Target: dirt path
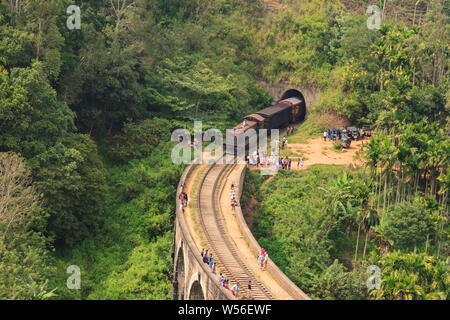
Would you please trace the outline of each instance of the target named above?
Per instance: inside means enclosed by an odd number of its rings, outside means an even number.
[[[355,158],[356,153],[360,150],[362,143],[366,144],[369,140],[368,138],[361,140],[352,142],[350,147],[339,152],[333,149],[333,142],[327,139],[326,143],[323,141],[323,137],[319,137],[308,140],[307,144],[302,144],[298,143],[294,144],[288,144],[288,150],[295,154],[299,154],[304,155],[304,169],[305,169],[314,164],[328,164],[347,165],[351,164],[358,165],[362,165],[361,161]],[[291,169],[297,170],[297,157],[292,158],[293,162]]]
[[[275,299],[279,299],[288,300],[292,298],[279,284],[268,271],[261,271],[257,263],[257,253],[252,250],[246,240],[239,226],[235,211],[232,210],[230,203],[231,193],[231,189],[230,187],[232,183],[236,185],[239,183],[240,171],[237,166],[230,174],[222,188],[219,202],[220,204],[220,209],[224,219],[226,228],[231,239],[233,239],[233,244],[240,257],[255,276],[271,293]],[[237,194],[240,194],[237,189]]]
[[[322,137],[312,138],[308,139],[306,143],[289,143],[289,135],[288,138],[288,147],[281,151],[281,156],[287,155],[292,161],[291,170],[302,170],[301,166],[296,165],[298,158],[304,158],[304,163],[303,170],[308,168],[309,166],[317,164],[338,165],[361,165],[363,161],[355,158],[357,152],[361,150],[362,143],[366,144],[369,142],[369,138],[357,141],[353,141],[350,147],[341,151],[337,151],[333,149],[333,142],[328,139],[325,143]],[[260,170],[255,167],[251,167],[250,170]]]

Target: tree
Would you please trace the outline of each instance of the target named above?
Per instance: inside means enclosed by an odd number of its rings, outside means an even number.
[[[174,62],[168,59],[164,61],[165,68],[164,72],[164,80],[167,84],[165,85],[174,86],[179,90],[185,91],[195,102],[195,112],[193,116],[196,120],[201,104],[209,104],[212,102],[211,97],[229,94],[235,87],[232,83],[232,79],[226,78],[216,74],[202,62],[190,68],[185,61],[179,60]],[[188,108],[192,108],[191,104]]]
[[[358,300],[365,299],[367,295],[367,289],[365,281],[366,276],[362,269],[356,268],[350,272],[346,271],[346,268],[335,259],[333,263],[321,274],[317,278],[316,282],[313,285],[312,291],[321,299],[350,300]]]
[[[9,73],[5,70],[0,70],[0,147],[0,151],[14,151],[29,159],[43,152],[53,145],[67,132],[74,130],[74,114],[65,103],[58,100],[56,92],[39,72],[40,63],[35,63],[32,68],[14,68]]]
[[[19,18],[19,24],[29,35],[34,48],[34,58],[38,61],[42,61],[42,70],[49,81],[54,82],[58,79],[61,69],[62,64],[61,53],[61,49],[64,43],[64,39],[61,34],[58,28],[57,21],[58,13],[63,12],[65,9],[62,2],[57,0],[39,1],[41,0],[27,0],[22,2],[22,12]]]
[[[450,279],[448,275],[449,268],[444,262],[438,261],[435,257],[424,254],[403,253],[395,251],[382,256],[373,255],[370,263],[380,267],[381,282],[380,289],[373,289],[368,293],[378,299],[395,300],[448,300],[448,290],[450,283]]]
[[[367,244],[368,239],[372,228],[373,228],[379,224],[379,218],[378,213],[375,209],[370,209],[363,219],[363,223],[366,234],[364,247],[363,252],[363,260],[364,260],[366,252]]]
[[[173,125],[168,121],[164,119],[155,118],[145,120],[139,123],[128,122],[124,124],[123,133],[115,137],[116,145],[113,149],[114,155],[125,161],[133,159],[146,157],[150,155],[153,150],[161,143],[164,143],[170,140],[171,132]]]
[[[427,238],[427,235],[434,234],[437,230],[438,218],[436,214],[427,209],[426,201],[421,197],[417,197],[411,202],[406,202],[392,208],[382,217],[379,230],[382,235],[391,240],[396,248],[409,249],[415,248],[425,242]]]
[[[39,155],[30,162],[35,173],[35,185],[45,199],[46,210],[49,214],[48,229],[51,235],[55,236],[59,244],[73,245],[83,238],[96,232],[99,225],[99,219],[102,215],[102,204],[106,191],[106,182],[102,172],[103,166],[94,143],[87,135],[73,134],[65,137],[58,143],[46,152]]]
[[[39,213],[41,208],[41,200],[31,185],[31,177],[29,171],[25,168],[25,164],[22,158],[12,153],[0,153],[0,186],[1,190],[0,207],[0,223],[3,227],[2,231],[4,236],[12,237],[14,229],[21,225],[22,228],[30,228],[30,223],[32,224],[36,217],[36,213]]]
[[[24,159],[13,153],[0,153],[0,271],[0,299],[46,299],[52,296],[54,290],[47,291],[47,280],[54,272],[47,248],[48,243],[43,234],[46,222],[46,216],[41,207],[41,199],[35,189],[31,184],[31,173],[25,166]]]

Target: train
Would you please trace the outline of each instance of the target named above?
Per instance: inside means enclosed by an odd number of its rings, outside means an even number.
[[[275,129],[280,129],[286,127],[291,124],[304,120],[306,113],[306,105],[303,97],[297,96],[293,96],[279,101],[279,102],[256,112],[245,116],[242,122],[233,128],[234,130],[234,138],[236,139],[239,132],[246,132],[251,129],[257,131],[260,129],[267,129],[268,136],[270,134],[270,130]]]
[[[288,97],[281,100],[277,103],[269,107],[267,107],[254,113],[247,115],[243,118],[243,121],[233,128],[234,142],[235,148],[237,145],[238,134],[242,134],[253,128],[256,132],[260,129],[266,129],[269,136],[272,129],[279,129],[284,128],[294,123],[303,121],[306,115],[306,106],[305,99],[300,95],[297,95]],[[245,145],[247,145],[249,141],[245,141]]]
[[[242,122],[238,125],[234,127],[234,130],[241,130],[245,132],[250,129],[265,129],[269,130],[274,129],[278,129],[286,127],[290,124],[301,121],[305,118],[306,112],[306,108],[304,99],[297,97],[290,97],[290,98],[282,100],[276,104],[258,111],[252,114],[245,116]]]

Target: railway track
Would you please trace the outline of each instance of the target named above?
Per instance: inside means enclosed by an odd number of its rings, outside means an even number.
[[[228,165],[212,164],[206,171],[201,178],[199,190],[197,197],[197,205],[200,215],[200,222],[209,250],[214,256],[214,261],[224,276],[232,282],[238,284],[240,295],[244,294],[248,298],[259,300],[268,300],[273,298],[270,292],[257,279],[240,257],[233,245],[224,225],[224,221],[221,213],[219,204],[220,190],[222,183],[225,183],[226,179],[236,165]],[[247,288],[250,279],[253,287],[249,295]]]

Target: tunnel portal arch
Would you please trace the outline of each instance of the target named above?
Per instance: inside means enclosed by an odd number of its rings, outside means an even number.
[[[305,101],[305,99],[303,95],[299,90],[295,89],[290,89],[286,91],[285,91],[281,97],[280,101],[283,100],[294,97],[296,97],[302,100],[303,101]]]

